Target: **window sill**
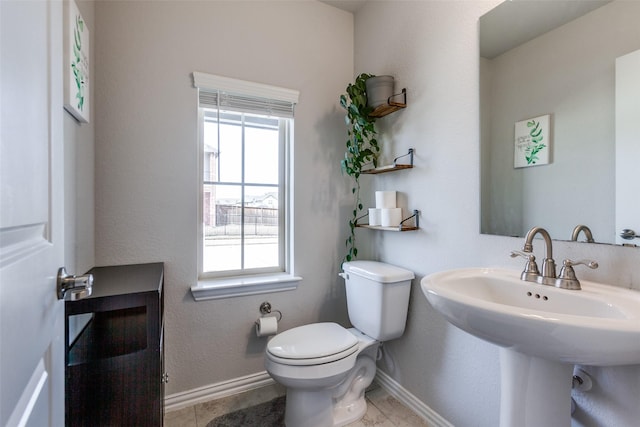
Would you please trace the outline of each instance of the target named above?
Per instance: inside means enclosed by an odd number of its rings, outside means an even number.
[[[191,287],[191,293],[196,301],[230,298],[234,297],[286,291],[295,290],[302,278],[285,273],[237,277],[218,279],[208,279],[198,280],[197,284]]]

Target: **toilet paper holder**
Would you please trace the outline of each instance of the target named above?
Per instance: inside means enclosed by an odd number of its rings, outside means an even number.
[[[272,313],[272,312],[277,313],[278,317],[277,318],[278,323],[282,318],[283,316],[281,311],[279,310],[272,310],[272,306],[269,302],[265,301],[260,305],[259,310],[262,315],[265,316]],[[256,320],[256,324],[258,323]]]

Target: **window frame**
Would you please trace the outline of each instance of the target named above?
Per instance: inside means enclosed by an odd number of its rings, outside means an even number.
[[[205,177],[204,176],[204,138],[205,108],[200,103],[200,90],[212,91],[216,90],[235,91],[250,96],[263,97],[275,94],[276,97],[290,99],[294,106],[300,94],[296,91],[194,72],[194,85],[198,90],[197,117],[198,163],[197,172],[198,176],[197,217],[197,283],[190,288],[195,300],[204,300],[292,290],[297,288],[301,278],[293,274],[293,200],[292,196],[294,119],[273,115],[279,118],[279,181],[278,185],[279,197],[279,266],[275,267],[209,272],[204,272],[204,221],[203,214]],[[246,111],[246,114],[255,114],[255,111]],[[218,109],[224,112],[224,107]]]
[[[200,209],[198,223],[202,227],[199,231],[200,241],[198,259],[198,278],[206,279],[224,278],[234,276],[256,275],[271,273],[282,273],[287,271],[287,262],[289,231],[287,226],[289,214],[287,207],[287,200],[289,199],[286,172],[289,168],[287,161],[287,148],[290,144],[290,134],[288,130],[292,124],[292,119],[284,118],[275,118],[278,122],[278,182],[272,185],[261,183],[249,182],[245,180],[246,170],[244,147],[242,151],[240,180],[236,181],[207,181],[204,176],[205,145],[204,140],[204,126],[207,120],[207,111],[217,114],[216,122],[221,122],[221,113],[228,113],[220,108],[216,113],[212,108],[199,107],[199,121],[200,157],[199,164],[202,169],[199,175],[201,181],[200,192],[200,207],[204,205],[204,193],[206,185],[213,185],[247,187],[259,186],[272,187],[278,190],[278,265],[269,267],[262,267],[246,268],[242,265],[239,269],[204,271],[205,260],[203,243],[204,237],[204,209]],[[239,124],[242,128],[242,144],[245,144],[244,132],[246,115],[255,115],[255,113],[229,112],[240,117]],[[240,227],[243,231],[241,235],[242,246],[241,254],[245,252],[244,230],[245,226],[243,222]],[[241,255],[241,265],[244,264],[244,255]],[[242,198],[245,203],[246,198]]]

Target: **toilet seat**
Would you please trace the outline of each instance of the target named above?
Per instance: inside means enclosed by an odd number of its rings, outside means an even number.
[[[346,329],[335,323],[315,323],[294,328],[277,335],[269,341],[266,352],[269,359],[277,363],[296,366],[306,366],[330,363],[347,357],[358,351],[358,339]]]

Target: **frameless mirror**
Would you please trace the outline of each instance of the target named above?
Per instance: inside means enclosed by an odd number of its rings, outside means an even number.
[[[597,243],[640,244],[640,240],[623,240],[619,236],[624,228],[640,233],[640,181],[635,173],[640,157],[640,144],[625,142],[631,125],[640,125],[640,78],[619,78],[630,75],[640,76],[640,69],[625,71],[640,60],[640,28],[637,18],[640,14],[640,2],[623,0],[609,1],[550,1],[515,0],[504,2],[480,18],[481,233],[523,237],[532,226],[544,226],[555,240],[571,240],[573,228],[579,224],[588,225]],[[635,153],[622,152],[624,146],[636,149]],[[616,184],[626,184],[628,188],[616,188]],[[619,113],[627,107],[636,111]]]

